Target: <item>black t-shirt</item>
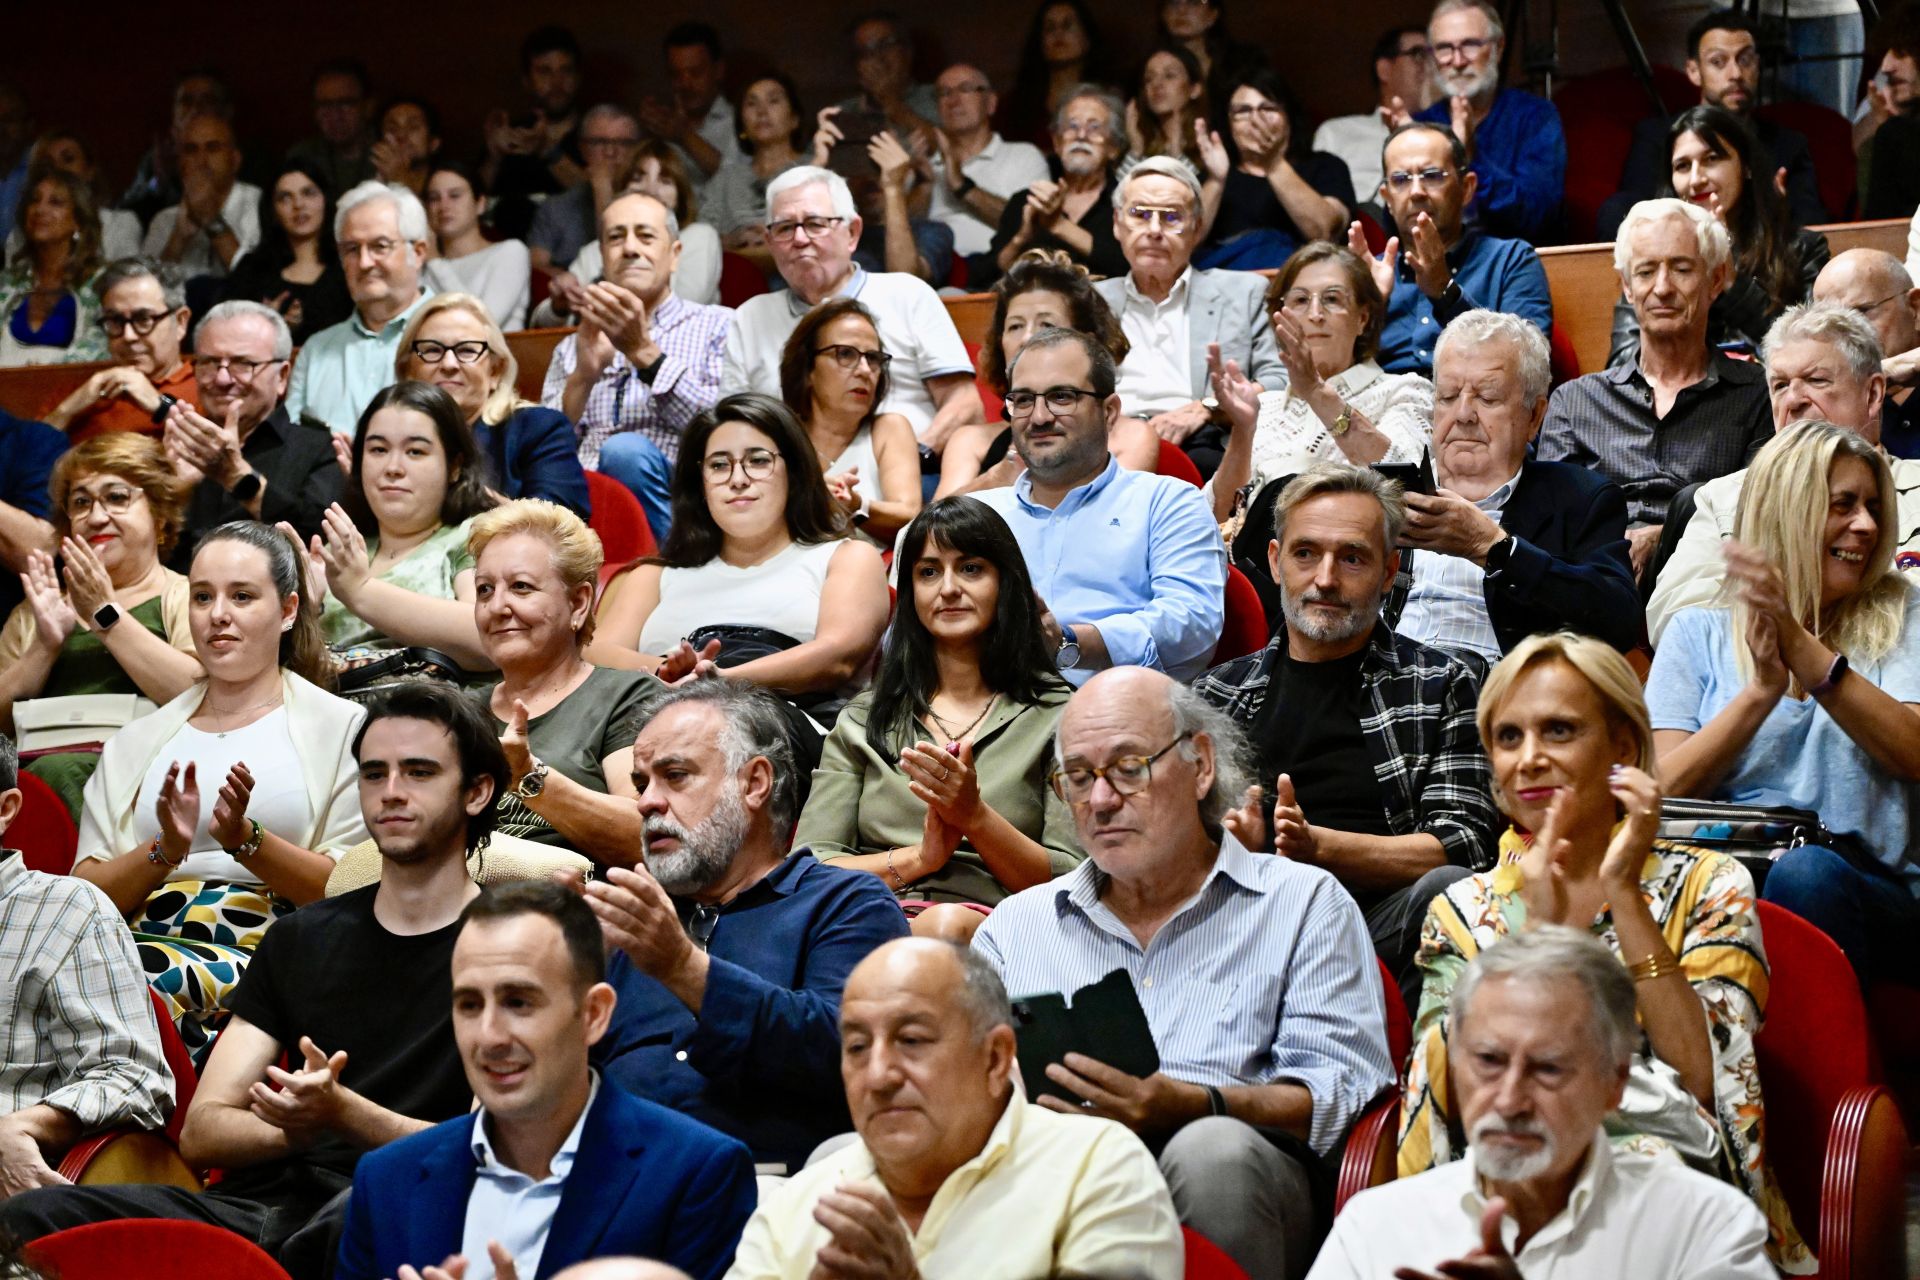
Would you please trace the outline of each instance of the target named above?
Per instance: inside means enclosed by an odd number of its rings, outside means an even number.
[[[1275,779],[1281,772],[1289,775],[1300,807],[1311,825],[1382,837],[1393,835],[1371,753],[1361,729],[1361,716],[1369,709],[1359,674],[1368,650],[1364,648],[1349,657],[1318,663],[1299,662],[1283,654],[1271,673],[1269,685],[1251,726],[1260,762],[1259,778],[1271,807]]]
[[[373,916],[377,884],[302,907],[268,928],[231,1001],[233,1013],[277,1039],[293,1064],[301,1064],[300,1036],[310,1036],[323,1053],[348,1052],[340,1083],[380,1106],[412,1118],[438,1123],[468,1113],[472,1100],[451,1027],[451,957],[458,930],[457,922],[428,934],[405,936],[389,933]],[[233,1171],[221,1185],[226,1194],[246,1196],[253,1187],[265,1194],[311,1173],[349,1178],[360,1151],[346,1141],[329,1136],[293,1160]]]
[[[1084,256],[1073,251],[1064,243],[1044,232],[1037,235],[1028,248],[1065,251],[1097,277],[1123,276],[1130,270],[1114,231],[1112,201],[1114,181],[1110,178],[1099,196],[1076,224],[1088,233],[1092,242],[1090,252]],[[990,264],[1019,232],[1027,200],[1027,188],[1010,195],[986,257]],[[977,273],[969,279],[970,288],[985,289],[1002,273],[995,263],[987,269],[984,276]],[[1057,182],[1059,175],[1055,164],[1052,176]]]
[[[1210,243],[1221,244],[1248,230],[1271,229],[1280,231],[1299,245],[1307,240],[1287,212],[1266,177],[1245,172],[1236,166],[1230,171],[1224,185],[1220,208],[1208,238]],[[1315,192],[1338,199],[1350,212],[1356,203],[1350,174],[1344,161],[1327,152],[1311,151],[1295,165],[1296,172]]]

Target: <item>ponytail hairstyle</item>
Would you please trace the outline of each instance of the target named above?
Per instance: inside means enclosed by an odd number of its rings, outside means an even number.
[[[321,628],[319,607],[305,583],[306,554],[293,539],[275,528],[256,521],[240,520],[223,524],[206,533],[196,545],[195,554],[216,541],[234,541],[259,550],[266,556],[270,577],[280,601],[293,594],[300,599],[292,626],[280,635],[279,666],[322,689],[334,688],[335,663]]]

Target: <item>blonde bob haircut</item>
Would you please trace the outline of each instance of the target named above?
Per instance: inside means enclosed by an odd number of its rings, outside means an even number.
[[[548,500],[527,498],[509,501],[473,518],[466,547],[476,564],[487,546],[497,538],[524,533],[544,540],[552,550],[553,564],[569,593],[583,585],[594,586],[605,557],[600,537],[571,511]],[[592,609],[576,635],[576,646],[583,647],[592,640],[596,621]]]
[[[1813,634],[1855,664],[1866,667],[1884,657],[1900,640],[1907,603],[1907,587],[1901,575],[1893,571],[1898,498],[1887,457],[1857,433],[1824,421],[1807,420],[1784,427],[1756,455],[1747,472],[1736,512],[1733,537],[1760,550],[1782,575],[1788,608]],[[1830,481],[1834,466],[1844,458],[1856,458],[1872,470],[1880,504],[1878,539],[1868,558],[1858,590],[1823,612],[1821,592],[1826,551],[1822,532],[1830,509]],[[1731,605],[1735,657],[1743,677],[1752,675],[1751,653],[1737,638],[1745,635],[1748,609],[1723,586],[1723,596]]]
[[[481,299],[465,291],[434,294],[416,312],[402,335],[395,357],[396,380],[414,379],[412,346],[426,322],[439,313],[451,310],[463,311],[477,319],[486,328],[495,388],[482,406],[480,420],[489,425],[498,425],[514,412],[531,404],[519,396],[516,387],[518,364],[497,322]],[[418,380],[432,381],[423,374]]]
[[[1521,675],[1531,668],[1553,662],[1565,663],[1588,681],[1602,702],[1609,731],[1625,730],[1636,744],[1634,766],[1657,777],[1652,725],[1639,678],[1621,654],[1602,640],[1564,630],[1533,635],[1521,641],[1494,666],[1481,688],[1476,715],[1477,728],[1485,750],[1491,755],[1493,721]],[[1495,784],[1495,800],[1505,807],[1507,803]]]

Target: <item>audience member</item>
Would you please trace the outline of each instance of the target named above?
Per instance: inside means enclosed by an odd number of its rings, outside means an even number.
[[[1767,1280],[1777,1274],[1766,1258],[1767,1222],[1740,1193],[1674,1160],[1613,1148],[1607,1129],[1631,1090],[1635,1047],[1637,986],[1605,946],[1564,925],[1546,925],[1516,934],[1475,958],[1450,992],[1450,1020],[1453,1040],[1467,1047],[1452,1085],[1469,1145],[1464,1159],[1362,1193],[1343,1208],[1308,1280],[1356,1280],[1394,1274],[1505,1275],[1591,1269],[1663,1280],[1709,1275],[1734,1280]]]
[[[1122,469],[1106,449],[1110,431],[1121,410],[1113,359],[1105,344],[1074,329],[1046,329],[1027,339],[1012,367],[1006,403],[1016,448],[1027,471],[1009,487],[981,490],[976,496],[1009,523],[1045,605],[1042,623],[1063,678],[1077,686],[1106,666],[1141,665],[1187,680],[1203,671],[1220,637],[1224,616],[1226,553],[1204,496],[1182,479]]]
[[[1225,101],[1227,88],[1239,74],[1267,60],[1265,53],[1256,47],[1232,39],[1224,26],[1224,0],[1163,0],[1159,14],[1158,42],[1163,46],[1180,45],[1198,60],[1205,84],[1207,102],[1216,103]]]
[[[1394,483],[1367,469],[1329,461],[1291,480],[1277,500],[1268,563],[1281,592],[1283,625],[1264,649],[1217,667],[1195,682],[1195,692],[1243,727],[1253,747],[1257,786],[1233,818],[1232,832],[1251,851],[1270,850],[1329,872],[1354,896],[1382,962],[1412,995],[1419,991],[1413,961],[1426,904],[1453,882],[1492,865],[1495,814],[1488,794],[1487,759],[1472,735],[1477,673],[1465,663],[1393,632],[1380,613],[1399,566],[1398,544],[1406,513]]]
[[[465,419],[487,471],[486,487],[503,498],[542,498],[584,515],[590,507],[586,478],[577,456],[573,424],[560,412],[522,400],[517,393],[518,362],[484,302],[468,293],[437,293],[416,311],[401,342],[393,376],[430,383],[447,392]]]
[[[922,132],[939,124],[938,102],[932,86],[913,81],[914,44],[908,27],[900,14],[880,9],[858,17],[848,29],[859,93],[837,104],[844,113],[884,116],[885,126],[902,137]]]
[[[813,1164],[762,1202],[749,1224],[729,1280],[797,1280],[882,1265],[897,1274],[932,1277],[1093,1275],[1175,1280],[1185,1272],[1181,1233],[1165,1182],[1141,1139],[1111,1120],[1064,1116],[1031,1102],[1015,1081],[1014,1018],[1003,984],[983,956],[936,940],[890,942],[860,964],[847,982],[841,1009],[841,1073],[858,1138]]]
[[[221,288],[222,298],[267,304],[283,316],[298,346],[323,330],[348,320],[355,308],[335,241],[333,201],[319,167],[293,160],[282,166],[261,196],[260,242],[235,262]]]
[[[1059,177],[1034,182],[1010,197],[989,248],[995,270],[1006,273],[1029,250],[1062,251],[1100,278],[1125,274],[1127,267],[1110,211],[1115,192],[1114,170],[1126,152],[1122,103],[1110,90],[1091,84],[1079,84],[1067,93],[1054,113],[1051,137]],[[984,277],[971,282],[977,286],[986,282]]]
[[[896,555],[903,597],[872,689],[851,702],[829,735],[794,840],[818,858],[880,875],[897,895],[923,901],[993,905],[1010,895],[1070,871],[1083,859],[1068,811],[1046,784],[1057,720],[1069,690],[1059,676],[1042,630],[1039,607],[1021,550],[1001,518],[970,498],[952,497],[932,505],[908,526]],[[984,917],[976,911],[931,909],[915,917],[915,932],[968,936]]]
[[[225,276],[234,260],[257,245],[262,231],[259,219],[260,189],[237,178],[242,158],[231,123],[219,115],[203,114],[191,118],[179,132],[176,145],[182,194],[180,202],[156,213],[144,236],[143,253],[178,266],[186,276]]]
[[[1722,348],[1751,351],[1786,307],[1804,300],[1831,252],[1823,234],[1794,226],[1785,206],[1757,155],[1758,144],[1738,119],[1717,107],[1695,107],[1675,118],[1669,129],[1673,194],[1711,212],[1727,229],[1732,247],[1728,285],[1714,300],[1709,319],[1709,341]],[[1640,326],[1631,306],[1624,299],[1615,303],[1609,365],[1630,361],[1637,347]]]
[[[862,225],[846,182],[830,170],[805,165],[788,171],[768,185],[768,237],[776,264],[790,289],[751,298],[733,316],[720,383],[723,394],[750,391],[779,394],[779,362],[787,340],[805,312],[831,296],[857,297],[872,313],[885,349],[896,358],[890,369],[890,393],[879,408],[906,416],[924,445],[938,452],[955,427],[983,417],[971,361],[948,312],[925,282],[900,273],[870,273],[852,260]]]
[[[487,888],[461,912],[451,966],[453,1033],[477,1110],[371,1152],[358,1164],[335,1274],[343,1280],[375,1280],[444,1257],[447,1272],[463,1274],[461,1264],[490,1265],[496,1276],[549,1275],[590,1256],[630,1251],[669,1259],[707,1280],[722,1280],[755,1198],[752,1163],[742,1144],[612,1085],[588,1066],[589,1050],[605,1036],[615,1005],[597,919],[582,899],[552,882],[526,881]]]
[[[1128,101],[1125,120],[1130,152],[1134,157],[1165,156],[1185,160],[1199,171],[1202,155],[1197,136],[1199,129],[1218,123],[1206,119],[1212,108],[1206,96],[1206,76],[1197,57],[1183,45],[1175,44],[1156,48],[1142,65],[1134,94]],[[1216,200],[1221,176],[1214,178]]]
[[[725,398],[690,424],[674,471],[672,527],[658,555],[638,563],[614,595],[602,602],[597,636],[586,656],[597,665],[648,671],[672,681],[717,656],[726,676],[814,700],[845,697],[877,649],[890,610],[883,566],[873,544],[845,536],[848,523],[828,492],[815,451],[795,416],[779,401],[749,393]]]
[[[1761,346],[1761,359],[1767,374],[1776,431],[1802,420],[1821,420],[1853,432],[1885,451],[1880,437],[1888,389],[1872,327],[1852,309],[1828,303],[1796,306],[1775,323]],[[1692,512],[1662,571],[1645,610],[1648,635],[1656,649],[1679,611],[1721,603],[1727,567],[1721,548],[1732,537],[1746,471],[1742,469],[1703,483],[1694,491]],[[1889,526],[1896,554],[1920,550],[1920,462],[1889,458],[1897,501],[1880,515]]]
[[[264,1246],[299,1280],[319,1280],[329,1266],[355,1164],[363,1153],[469,1112],[472,1098],[453,1031],[450,963],[463,907],[478,894],[466,860],[492,830],[494,797],[504,788],[506,769],[498,744],[476,709],[456,691],[434,682],[408,681],[378,695],[348,745],[344,797],[381,852],[379,883],[307,905],[267,931],[233,998],[234,1012],[200,1078],[180,1140],[181,1154],[195,1167],[220,1167],[226,1175],[204,1192],[168,1186],[58,1187],[0,1201],[0,1223],[26,1240],[87,1222],[135,1217],[192,1219],[221,1226]]]
[[[565,27],[549,24],[531,31],[519,47],[519,62],[526,110],[510,113],[502,107],[491,112],[484,123],[486,154],[479,171],[492,195],[523,201],[528,197],[561,192],[579,182],[585,175],[578,98],[581,82],[581,51],[575,36]]]
[[[105,333],[111,366],[91,375],[48,412],[45,420],[77,443],[108,432],[129,431],[159,435],[175,403],[197,406],[199,391],[183,352],[191,313],[185,303],[185,291],[178,269],[150,257],[119,260],[107,266],[92,283],[101,304],[98,324]]]
[[[1862,247],[1844,251],[1833,258],[1815,280],[1811,296],[1814,302],[1835,304],[1853,310],[1868,320],[1878,339],[1888,386],[1881,408],[1880,444],[1892,457],[1906,459],[1920,458],[1920,399],[1912,395],[1916,384],[1920,384],[1920,292],[1916,292],[1911,274],[1898,257],[1880,250]]]
[[[256,947],[277,918],[322,896],[335,861],[367,834],[351,790],[354,773],[350,746],[362,709],[325,691],[333,678],[295,548],[285,534],[251,521],[216,528],[199,542],[189,574],[188,626],[206,678],[193,671],[182,693],[111,735],[85,788],[74,874],[100,886],[131,924],[149,981],[166,1001],[189,1049],[203,1066]]]
[[[99,171],[87,142],[76,133],[57,130],[43,133],[35,141],[27,159],[27,173],[56,169],[70,174],[86,184],[94,199],[100,226],[100,251],[102,259],[110,261],[139,254],[143,230],[139,218],[129,210],[109,207],[103,192]],[[17,223],[5,238],[5,257],[10,260],[25,252],[26,242],[23,227]],[[6,197],[4,184],[0,184],[0,196],[9,212],[17,208],[25,187]]]
[[[1320,460],[1418,465],[1430,446],[1433,386],[1419,374],[1385,374],[1374,361],[1386,307],[1364,259],[1323,240],[1295,251],[1266,288],[1264,309],[1270,313],[1286,378],[1280,390],[1262,391],[1240,369],[1239,362],[1208,355],[1214,397],[1230,426],[1225,451],[1207,486],[1216,518],[1224,522],[1271,481],[1296,475]]]
[[[1436,351],[1433,436],[1436,493],[1406,492],[1407,520],[1399,544],[1411,550],[1412,589],[1396,626],[1401,635],[1440,649],[1472,652],[1491,665],[1527,635],[1562,628],[1599,637],[1623,652],[1639,645],[1644,629],[1628,551],[1626,501],[1618,486],[1592,471],[1527,456],[1549,404],[1550,358],[1547,342],[1527,320],[1497,312],[1472,310],[1449,324]]]
[[[829,299],[807,313],[788,339],[781,361],[782,398],[806,430],[834,499],[853,526],[885,546],[920,511],[922,500],[920,456],[911,425],[902,415],[877,411],[889,391],[891,355],[882,348],[872,314],[856,299],[844,296]]]
[[[482,649],[502,678],[486,692],[486,703],[506,755],[512,784],[500,799],[497,827],[503,834],[574,849],[602,864],[630,865],[639,857],[641,833],[632,780],[632,744],[642,718],[662,686],[649,674],[596,667],[582,657],[595,629],[593,604],[602,555],[598,536],[574,513],[552,503],[527,499],[504,504],[472,521],[466,550],[475,563],[474,612]]]
[[[1364,202],[1378,201],[1385,176],[1381,152],[1387,141],[1396,98],[1404,111],[1417,112],[1426,108],[1435,97],[1431,69],[1432,58],[1424,27],[1400,26],[1385,31],[1375,43],[1369,62],[1377,102],[1371,111],[1328,119],[1319,125],[1312,138],[1312,150],[1334,155],[1347,165],[1354,193]]]
[[[680,258],[680,226],[672,210],[654,196],[628,193],[609,203],[600,215],[605,278],[584,288],[578,299],[579,329],[554,348],[543,385],[542,402],[576,424],[578,461],[618,479],[640,499],[656,538],[664,541],[670,526],[671,470],[690,422],[720,399],[724,356],[736,313],[728,308],[688,302],[672,289],[673,271]]]
[[[11,82],[0,81],[0,241],[9,238],[15,226],[15,213],[28,184],[30,169],[30,141],[33,135],[34,119],[30,106],[21,90]]]
[[[1768,978],[1751,877],[1736,858],[1656,838],[1663,788],[1687,794],[1664,759],[1655,778],[1655,740],[1638,678],[1622,656],[1601,641],[1562,632],[1524,640],[1488,675],[1476,718],[1493,770],[1496,795],[1513,826],[1501,837],[1499,867],[1453,885],[1429,907],[1419,957],[1425,979],[1414,1026],[1415,1050],[1405,1084],[1398,1171],[1405,1178],[1456,1158],[1455,1123],[1468,1124],[1451,1091],[1477,1076],[1479,1053],[1453,1056],[1463,1030],[1448,1023],[1455,991],[1475,957],[1546,925],[1568,926],[1599,938],[1633,977],[1638,1020],[1626,1090],[1606,1129],[1612,1144],[1645,1150],[1649,1145],[1723,1177],[1745,1192],[1769,1218],[1771,1259],[1788,1271],[1804,1271],[1812,1259],[1796,1231],[1764,1155],[1765,1120],[1754,1041],[1764,1016]]]
[[[655,138],[644,139],[634,151],[634,160],[621,185],[621,193],[649,195],[671,209],[680,228],[680,256],[671,273],[673,293],[686,301],[708,305],[718,302],[723,249],[718,231],[702,217],[702,207],[680,153],[670,144]],[[582,248],[568,269],[583,286],[604,278],[604,256],[597,236]],[[536,311],[532,327],[557,324],[565,304],[551,295]]]
[[[767,184],[806,159],[802,147],[807,132],[798,94],[789,77],[776,72],[749,83],[741,99],[739,144],[742,155],[728,158],[702,193],[703,216],[722,235],[724,248],[746,257],[771,276],[776,269],[766,236]]]
[[[941,126],[932,133],[937,152],[932,159],[929,216],[952,230],[954,254],[969,259],[988,253],[1009,202],[1016,194],[1051,179],[1046,157],[1030,142],[1005,140],[991,124],[999,101],[986,75],[974,66],[962,63],[949,67],[934,81]]]
[[[1908,216],[1906,210],[1915,204],[1913,179],[1900,171],[1920,145],[1920,124],[1914,117],[1920,110],[1920,13],[1902,4],[1876,23],[1868,48],[1866,62],[1877,67],[1853,116],[1852,141],[1857,157],[1857,184],[1862,216],[1872,218]]]
[[[1542,460],[1568,462],[1599,473],[1619,486],[1628,500],[1630,557],[1636,578],[1645,578],[1673,497],[1682,487],[1732,472],[1748,462],[1773,431],[1767,408],[1764,370],[1715,349],[1708,339],[1710,304],[1727,287],[1730,245],[1726,227],[1702,206],[1667,198],[1641,202],[1627,213],[1614,246],[1614,266],[1642,332],[1638,355],[1627,363],[1574,379],[1553,391],[1535,455]]]
[[[1761,885],[1765,897],[1812,922],[1834,939],[1865,983],[1881,977],[1911,983],[1916,973],[1909,941],[1920,919],[1914,892],[1916,873],[1904,847],[1920,764],[1915,704],[1920,702],[1920,600],[1893,567],[1896,495],[1885,455],[1858,433],[1815,420],[1785,427],[1756,457],[1741,491],[1732,540],[1724,546],[1731,606],[1681,611],[1668,626],[1647,684],[1662,775],[1672,793],[1813,810],[1838,849],[1811,843],[1782,853]]]
[[[1388,299],[1387,316],[1381,336],[1381,366],[1392,371],[1431,374],[1433,352],[1443,328],[1469,310],[1484,309],[1520,315],[1549,335],[1554,319],[1546,272],[1538,256],[1525,240],[1499,238],[1466,223],[1464,215],[1480,180],[1466,165],[1466,149],[1450,130],[1421,122],[1395,128],[1384,145],[1381,162],[1387,171],[1378,191],[1393,222],[1392,234],[1378,259],[1371,255],[1357,221],[1348,228],[1348,246],[1370,263],[1376,285]]]
[[[382,182],[404,186],[425,201],[428,177],[439,161],[442,144],[438,112],[429,102],[416,96],[390,99],[380,114],[378,136],[369,149],[375,177]]]
[[[167,128],[154,131],[151,144],[138,161],[133,180],[116,204],[132,213],[143,226],[161,209],[178,203],[181,193],[175,144],[179,132],[190,118],[202,113],[216,114],[231,122],[234,112],[231,88],[222,72],[202,64],[177,73],[172,82]]]
[[[372,155],[375,102],[365,67],[356,57],[329,59],[316,69],[311,80],[312,110],[317,135],[295,145],[288,153],[288,161],[317,170],[323,180],[321,186],[330,193],[344,193],[377,177]]]
[[[1310,148],[1303,113],[1286,82],[1273,69],[1257,68],[1243,73],[1233,84],[1225,109],[1228,127],[1224,143],[1218,129],[1200,134],[1200,158],[1206,178],[1206,242],[1195,256],[1201,266],[1255,270],[1279,267],[1306,242],[1331,239],[1353,214],[1355,192],[1342,160]]]
[[[1829,220],[1821,200],[1815,163],[1805,134],[1757,114],[1762,66],[1758,23],[1742,12],[1730,9],[1705,13],[1687,30],[1686,78],[1700,91],[1700,105],[1720,108],[1737,118],[1750,132],[1756,145],[1753,164],[1760,180],[1772,187],[1784,173],[1786,206],[1794,224],[1803,227]],[[1611,239],[1627,208],[1672,186],[1670,126],[1673,118],[1663,114],[1646,117],[1636,125],[1618,192],[1601,207],[1596,234]]]
[[[1004,103],[999,127],[1008,137],[1047,147],[1057,113],[1071,92],[1089,84],[1107,84],[1115,81],[1110,54],[1097,19],[1086,0],[1042,0],[1036,7],[1023,44],[1012,88]]]
[[[5,1044],[7,1085],[0,1093],[0,1185],[8,1194],[67,1181],[53,1167],[74,1143],[90,1133],[117,1128],[159,1129],[173,1107],[173,1087],[156,1032],[148,994],[131,938],[102,893],[77,878],[28,869],[23,853],[0,844],[0,969],[9,998],[0,1007],[0,1042]],[[12,741],[0,734],[0,839],[22,811],[17,752]]]
[[[1252,272],[1191,268],[1191,257],[1203,231],[1202,187],[1186,164],[1163,157],[1150,157],[1136,164],[1114,188],[1112,222],[1130,269],[1124,276],[1102,280],[1096,287],[1118,317],[1132,347],[1120,368],[1118,390],[1125,413],[1145,419],[1161,439],[1183,446],[1207,475],[1217,467],[1227,435],[1209,385],[1210,350],[1218,345],[1223,360],[1233,360],[1261,388],[1284,386],[1287,376],[1265,306],[1266,283]]]
[[[719,31],[704,21],[686,21],[671,27],[661,41],[672,93],[668,102],[650,97],[641,105],[641,122],[652,135],[671,144],[694,178],[703,187],[713,180],[726,160],[741,156],[735,110],[725,95],[726,65]]]
[[[585,286],[561,265],[573,262],[584,245],[593,239],[606,206],[620,194],[621,183],[643,138],[639,121],[624,107],[603,103],[586,112],[579,127],[578,146],[585,160],[581,180],[541,202],[526,238],[533,269],[547,276],[550,289],[570,311],[578,310]]]
[[[953,232],[945,223],[915,214],[915,204],[924,207],[928,194],[913,189],[923,178],[932,131],[924,128],[904,141],[884,127],[863,144],[848,141],[835,106],[821,110],[813,140],[812,165],[825,169],[837,163],[853,194],[862,229],[853,252],[854,262],[869,271],[907,273],[937,287],[949,280],[953,262]]]
[[[10,213],[16,210],[26,245],[22,254],[9,254],[9,263],[0,277],[0,367],[94,361],[108,358],[106,336],[100,325],[100,301],[94,282],[103,264],[100,251],[100,225],[90,185],[64,171],[49,170],[27,183]]]
[[[67,437],[45,424],[17,417],[0,408],[0,617],[5,615],[24,599],[19,576],[25,573],[33,551],[53,552],[58,540],[50,520],[55,512],[50,500],[49,480],[53,466],[68,447]]]
[[[425,265],[425,279],[434,290],[477,295],[501,329],[511,331],[525,328],[531,297],[531,268],[528,247],[517,239],[490,241],[479,226],[485,201],[475,173],[460,161],[440,161],[431,165],[421,184],[428,221],[435,238],[435,254]]]
[[[1300,1276],[1327,1226],[1314,1198],[1326,1195],[1334,1174],[1327,1160],[1365,1104],[1393,1083],[1379,978],[1358,908],[1330,875],[1298,859],[1254,856],[1220,823],[1244,786],[1241,736],[1231,721],[1167,675],[1130,668],[1100,674],[1073,697],[1062,715],[1052,778],[1060,797],[1071,804],[1089,860],[1060,881],[1029,889],[999,904],[973,942],[1013,993],[1072,993],[1120,968],[1128,975],[1159,1051],[1159,1070],[1141,1079],[1100,1060],[1101,1044],[1083,1044],[1046,1069],[1044,1108],[1119,1120],[1155,1147],[1181,1221],[1221,1247],[1254,1280]],[[1201,1025],[1190,1017],[1202,1004],[1217,1011]]]
[[[336,242],[354,309],[350,317],[313,335],[304,345],[293,370],[286,407],[291,418],[311,417],[339,435],[347,435],[374,394],[389,383],[398,345],[415,309],[431,292],[421,284],[430,234],[424,207],[409,190],[368,181],[342,195],[333,219]]]
[[[1557,230],[1568,156],[1561,120],[1552,103],[1520,89],[1500,87],[1501,67],[1505,50],[1504,26],[1489,0],[1440,0],[1429,19],[1427,34],[1433,62],[1433,86],[1437,100],[1414,118],[1448,128],[1463,146],[1478,183],[1472,211],[1479,226],[1492,235],[1521,239],[1537,244],[1550,239]],[[1405,111],[1397,111],[1392,123],[1403,124]]]
[[[173,567],[186,569],[186,551],[211,529],[233,520],[249,519],[289,526],[303,545],[321,530],[325,509],[339,497],[343,482],[329,432],[310,423],[293,423],[280,403],[288,383],[293,341],[286,322],[275,309],[250,300],[218,303],[198,325],[191,362],[201,407],[176,404],[170,412],[163,437],[169,461],[177,476],[193,484]]]
[[[118,433],[86,442],[65,453],[52,467],[53,538],[21,550],[24,600],[11,610],[0,630],[0,727],[15,730],[30,712],[54,711],[64,700],[96,695],[139,695],[155,705],[168,702],[204,676],[188,620],[188,581],[162,564],[180,534],[183,491],[154,439]],[[77,819],[82,789],[99,760],[98,747],[67,739],[84,749],[39,755],[27,768],[54,790]],[[64,559],[64,575],[56,569],[55,554]]]
[[[804,851],[789,854],[789,837],[804,794],[804,776],[793,755],[788,720],[771,697],[734,681],[702,679],[663,698],[633,745],[633,780],[644,825],[644,870],[617,868],[585,889],[614,950],[606,979],[620,995],[613,1022],[597,1058],[609,1081],[745,1140],[764,1172],[796,1173],[818,1142],[852,1127],[838,1076],[838,1016],[842,988],[855,965],[879,945],[908,933],[907,921],[876,877],[822,865]]]
[[[458,403],[438,385],[403,380],[377,393],[362,414],[350,447],[340,446],[347,478],[340,500],[326,509],[320,534],[308,544],[312,572],[324,575],[327,598],[321,624],[328,643],[337,646],[425,646],[484,670],[485,656],[476,631],[472,560],[467,550],[470,520],[500,501],[487,487],[487,463]]]

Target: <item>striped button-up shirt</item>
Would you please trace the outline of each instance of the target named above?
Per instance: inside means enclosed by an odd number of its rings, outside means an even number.
[[[18,852],[0,849],[0,1003],[0,1042],[6,1055],[0,1065],[0,1115],[43,1104],[71,1114],[86,1131],[121,1125],[159,1129],[173,1107],[173,1081],[161,1051],[148,985],[132,937],[120,915],[100,889],[84,880],[28,870]]]
[[[1284,858],[1250,853],[1228,834],[1201,890],[1166,922],[1144,948],[1100,897],[1109,880],[1091,858],[1067,877],[1022,891],[1001,903],[976,934],[973,946],[993,965],[1013,995],[1072,993],[1121,967],[1129,974],[1144,1009],[1166,1077],[1215,1087],[1296,1083],[1311,1094],[1310,1145],[1322,1154],[1332,1149],[1370,1100],[1396,1082],[1386,1039],[1381,980],[1363,917],[1354,901],[1327,872]]]
[[[727,335],[734,313],[731,308],[690,302],[670,293],[648,318],[649,335],[665,357],[649,384],[624,354],[619,351],[591,389],[576,427],[581,465],[595,470],[601,447],[608,438],[623,431],[640,430],[670,461],[676,459],[682,432],[696,415],[718,402]],[[562,412],[565,384],[577,365],[577,335],[569,335],[555,348],[543,386],[542,404]]]

